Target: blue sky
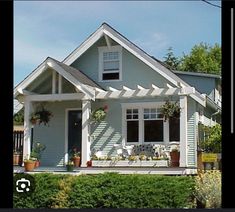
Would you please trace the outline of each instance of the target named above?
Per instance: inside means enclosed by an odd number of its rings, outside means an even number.
[[[49,56],[61,61],[77,47],[104,22],[106,22],[126,37],[151,55],[161,60],[163,60],[168,48],[172,47],[176,56],[182,56],[183,52],[187,54],[194,45],[203,42],[213,45],[217,43],[221,44],[221,10],[202,1],[118,1],[35,1],[14,1],[14,87],[20,82],[42,62],[45,58]],[[220,1],[214,2],[214,4],[221,5]]]

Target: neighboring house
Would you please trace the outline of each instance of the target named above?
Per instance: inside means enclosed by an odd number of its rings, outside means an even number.
[[[61,62],[49,57],[38,66],[31,74],[14,88],[14,98],[25,105],[25,117],[24,156],[30,155],[31,130],[30,115],[42,101],[48,110],[53,111],[53,117],[50,122],[50,126],[38,125],[34,126],[34,140],[46,144],[46,149],[43,155],[42,164],[46,166],[59,166],[68,161],[68,152],[75,145],[79,147],[82,153],[81,166],[85,168],[92,149],[100,149],[104,155],[116,155],[115,144],[131,145],[136,144],[163,144],[168,145],[172,142],[178,142],[180,147],[180,167],[197,168],[197,126],[199,121],[203,121],[207,125],[214,124],[216,114],[220,113],[220,106],[217,102],[218,98],[220,78],[213,75],[177,72],[173,72],[168,69],[160,62],[149,55],[107,24],[103,23],[91,36]],[[179,122],[164,121],[159,109],[167,100],[179,102],[181,110]],[[91,112],[106,105],[109,107],[106,119],[99,123],[90,123]]]

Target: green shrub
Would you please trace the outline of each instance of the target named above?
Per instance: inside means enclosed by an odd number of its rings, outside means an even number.
[[[204,172],[195,177],[196,186],[195,184],[195,196],[201,203],[205,205],[206,208],[220,208],[221,206],[221,172],[217,170],[212,170]]]
[[[32,196],[26,199],[19,198],[18,196],[14,196],[14,207],[17,208],[79,208],[192,208],[194,205],[193,196],[195,184],[193,177],[181,176],[170,176],[148,175],[122,175],[114,173],[104,173],[106,174],[72,176],[66,175],[34,174],[37,182],[36,190]]]

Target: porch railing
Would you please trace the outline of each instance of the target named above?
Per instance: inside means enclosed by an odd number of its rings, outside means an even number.
[[[24,135],[24,131],[13,131],[13,165],[21,165],[23,158],[23,147]]]

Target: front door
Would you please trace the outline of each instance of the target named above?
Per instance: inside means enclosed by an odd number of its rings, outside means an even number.
[[[81,151],[82,130],[82,111],[80,110],[72,110],[68,111],[68,152],[69,154],[74,147],[78,148],[78,151],[82,152]]]

